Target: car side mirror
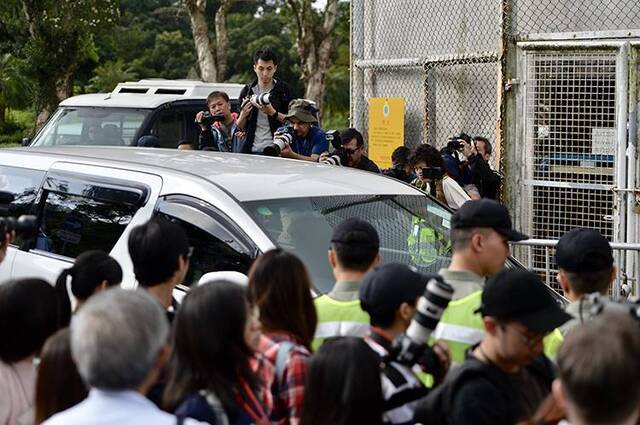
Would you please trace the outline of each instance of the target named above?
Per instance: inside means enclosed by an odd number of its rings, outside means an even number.
[[[25,147],[30,145],[31,139],[26,137],[22,139],[21,144],[21,145]]]
[[[247,275],[239,272],[233,271],[221,271],[217,272],[210,272],[202,275],[198,282],[198,286],[209,283],[214,283],[217,281],[229,281],[240,285],[246,287],[248,283],[248,279]]]

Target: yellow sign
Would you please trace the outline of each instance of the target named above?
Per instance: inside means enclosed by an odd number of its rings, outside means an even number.
[[[368,128],[369,156],[381,169],[391,167],[391,155],[394,149],[400,146],[404,145],[404,98],[370,98],[368,102],[369,113]]]

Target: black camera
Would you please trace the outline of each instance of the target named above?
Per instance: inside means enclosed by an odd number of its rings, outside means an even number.
[[[8,192],[0,191],[0,236],[2,239],[0,242],[4,242],[4,238],[7,233],[15,232],[16,237],[24,239],[30,239],[36,236],[38,228],[37,221],[37,217],[32,215],[21,215],[17,218],[8,216],[11,203],[14,201],[14,196]]]
[[[444,170],[440,167],[426,167],[421,169],[422,177],[422,179],[429,180],[437,180],[441,179],[444,175]]]
[[[200,122],[195,122],[202,125],[209,126],[213,124],[215,122],[224,122],[225,118],[224,114],[212,114],[208,111],[203,111],[202,117]]]
[[[339,131],[335,130],[328,130],[325,132],[327,141],[329,142],[334,149],[330,154],[330,156],[318,162],[325,164],[334,165],[342,166],[340,165],[345,165],[345,167],[348,162],[348,154],[342,146],[341,143],[341,139]]]
[[[445,148],[448,151],[452,152],[461,150],[463,147],[463,142],[457,138],[452,138],[450,139],[449,139]]]
[[[263,155],[270,156],[279,156],[282,150],[286,145],[290,145],[293,141],[295,134],[294,129],[290,126],[285,126],[284,128],[278,131],[274,135],[274,139],[273,143],[265,147],[263,151]]]
[[[390,353],[391,359],[408,366],[419,365],[422,369],[438,378],[442,378],[446,372],[441,366],[437,356],[431,347],[426,344],[437,326],[444,311],[453,297],[454,290],[452,286],[448,284],[438,275],[431,274],[423,294],[418,300],[416,312],[406,332],[398,337],[393,341]]]

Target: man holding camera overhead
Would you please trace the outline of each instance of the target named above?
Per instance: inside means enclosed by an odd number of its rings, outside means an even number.
[[[237,138],[243,142],[242,153],[262,153],[265,147],[272,144],[275,131],[281,126],[284,121],[291,95],[289,86],[284,82],[274,78],[277,67],[277,58],[274,52],[267,48],[256,51],[253,59],[254,63],[253,68],[257,78],[254,82],[244,87],[239,96],[242,102],[238,123]]]
[[[317,121],[316,115],[317,110],[312,103],[304,99],[295,99],[290,103],[288,113],[285,118],[288,123],[287,126],[279,128],[275,134],[273,144],[265,147],[263,154],[275,156],[279,155],[286,158],[316,162],[322,152],[325,152],[328,148],[328,143],[325,132],[321,128],[316,125]]]
[[[213,91],[208,95],[207,100],[208,111],[199,111],[195,118],[195,122],[200,126],[200,133],[198,141],[198,149],[203,150],[210,150],[224,152],[240,152],[243,143],[234,136],[237,130],[237,114],[231,112],[231,107],[229,97],[225,92],[219,91]]]

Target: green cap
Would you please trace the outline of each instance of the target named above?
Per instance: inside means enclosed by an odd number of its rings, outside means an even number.
[[[284,119],[289,119],[294,117],[303,122],[309,123],[313,123],[318,121],[315,115],[317,111],[315,105],[311,102],[305,99],[294,99],[289,103],[288,112]]]

